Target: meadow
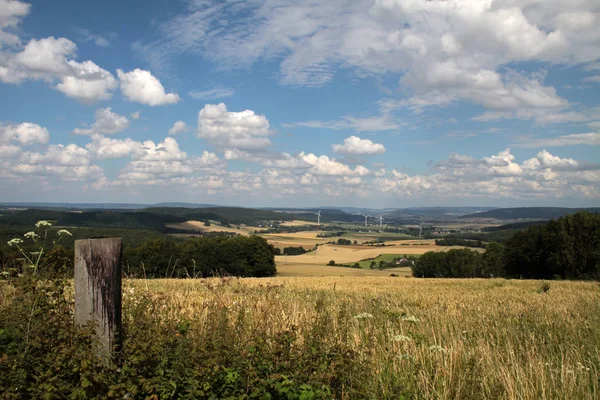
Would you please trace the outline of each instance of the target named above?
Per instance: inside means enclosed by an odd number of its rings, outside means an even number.
[[[190,337],[206,328],[208,316],[214,307],[226,309],[231,328],[236,327],[235,340],[242,343],[251,339],[252,335],[274,338],[283,332],[297,331],[298,337],[307,337],[317,329],[323,344],[353,349],[360,376],[348,377],[347,397],[355,384],[365,397],[374,399],[406,397],[447,399],[461,398],[486,399],[528,399],[551,398],[593,399],[600,397],[600,286],[596,283],[570,282],[553,282],[546,286],[541,281],[493,280],[430,280],[374,277],[306,278],[237,279],[198,281],[130,281],[125,284],[136,291],[146,291],[167,307],[162,311],[173,319],[191,321]],[[302,348],[307,344],[299,339],[294,345]]]
[[[36,292],[24,291],[23,287],[0,282],[0,348],[7,353],[0,357],[0,384],[5,398],[218,398],[463,399],[597,399],[600,395],[600,287],[597,282],[556,281],[552,282],[494,279],[428,279],[365,276],[357,277],[308,277],[123,280],[124,345],[119,368],[102,366],[83,350],[86,342],[72,330],[72,283],[65,281],[65,288],[38,281]]]

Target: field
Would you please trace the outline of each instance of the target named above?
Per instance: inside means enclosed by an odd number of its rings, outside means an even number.
[[[120,369],[102,366],[87,349],[91,346],[73,331],[73,282],[57,284],[41,281],[32,287],[0,281],[0,368],[0,388],[5,398],[181,398],[201,398],[478,399],[597,399],[600,395],[600,285],[596,282],[483,279],[425,279],[383,276],[227,278],[174,280],[123,280],[123,320],[125,331]],[[35,385],[36,379],[44,379],[44,385]]]
[[[321,269],[332,260],[337,264],[353,264],[369,258],[375,258],[381,255],[420,255],[429,251],[447,251],[454,248],[462,248],[455,246],[438,246],[431,240],[413,240],[409,241],[388,242],[389,246],[369,246],[321,245],[315,250],[301,255],[291,256],[275,256],[278,271],[289,276],[294,275],[301,276],[330,275],[332,271],[320,273]],[[342,268],[337,267],[340,271],[339,275],[357,274],[354,269]],[[368,275],[380,275],[380,271],[369,271]],[[368,268],[371,261],[361,264],[362,268]],[[391,270],[386,270],[388,275],[394,271]],[[294,242],[297,246],[301,242]]]
[[[226,227],[212,223],[208,227],[204,225],[204,222],[200,221],[186,221],[186,222],[174,224],[167,224],[167,227],[175,228],[177,229],[194,230],[202,232],[229,232],[247,236],[255,232],[255,230],[260,230],[265,229],[259,227],[243,225],[232,225],[232,227]],[[195,236],[188,234],[174,234],[174,236],[182,237],[191,236]]]
[[[226,307],[232,324],[243,315],[244,327],[236,328],[239,342],[249,339],[253,333],[272,339],[281,332],[297,330],[299,337],[310,337],[309,331],[318,334],[324,346],[349,346],[355,353],[353,357],[360,366],[360,377],[352,377],[364,390],[360,397],[378,399],[397,398],[401,392],[420,398],[455,399],[535,399],[546,398],[569,399],[594,399],[600,397],[600,288],[597,283],[551,282],[548,291],[541,290],[541,281],[481,280],[431,280],[373,277],[326,278],[291,278],[214,280],[208,290],[206,281],[133,281],[126,284],[138,290],[149,290],[176,318],[192,320],[191,337],[202,332],[213,307]]]

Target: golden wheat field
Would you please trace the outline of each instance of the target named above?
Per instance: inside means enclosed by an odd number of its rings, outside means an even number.
[[[447,251],[454,248],[463,248],[458,246],[437,246],[433,241],[417,240],[389,242],[387,246],[369,246],[321,245],[315,250],[301,255],[289,256],[275,256],[278,272],[287,276],[311,276],[334,275],[369,275],[380,276],[380,271],[372,271],[358,272],[348,268],[334,267],[324,268],[332,260],[339,264],[351,264],[366,259],[374,258],[382,254],[405,255],[420,255],[430,251]],[[387,270],[387,275],[398,272],[392,270]],[[411,274],[401,270],[402,276]],[[407,244],[406,246],[399,245],[402,243]]]
[[[285,331],[322,329],[322,341],[332,345],[343,342],[355,350],[355,360],[361,363],[364,383],[373,399],[397,398],[400,391],[425,399],[596,399],[600,397],[600,285],[593,282],[551,282],[547,288],[539,281],[463,279],[410,279],[386,277],[279,277],[258,279],[156,280],[125,280],[125,304],[140,293],[149,293],[157,304],[156,309],[172,317],[192,321],[192,329],[202,329],[212,308],[223,307],[236,330],[237,340],[244,341],[247,335],[260,335],[268,340]]]

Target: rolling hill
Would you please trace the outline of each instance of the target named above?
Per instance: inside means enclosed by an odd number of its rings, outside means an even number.
[[[580,211],[586,211],[594,213],[600,213],[600,208],[596,207],[592,208],[572,208],[550,207],[521,207],[519,208],[503,208],[464,215],[459,218],[491,218],[505,220],[532,219],[538,219],[545,220],[557,218]]]

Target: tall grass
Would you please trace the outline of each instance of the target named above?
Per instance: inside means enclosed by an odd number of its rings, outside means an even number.
[[[107,398],[183,397],[188,398],[356,398],[385,399],[412,398],[441,399],[600,399],[600,284],[592,282],[492,280],[414,279],[383,277],[304,277],[295,278],[164,280],[125,280],[123,290],[124,348],[119,368],[108,370],[94,362],[80,344],[83,340],[72,328],[72,283],[64,289],[39,283],[29,289],[4,282],[0,285],[0,369],[5,398]],[[35,315],[30,304],[37,304]]]
[[[361,364],[359,380],[371,398],[396,398],[402,393],[422,398],[525,399],[554,398],[591,399],[600,398],[600,287],[597,283],[579,282],[552,282],[548,290],[540,290],[542,283],[538,281],[492,280],[428,280],[370,277],[352,278],[299,278],[127,281],[128,287],[149,292],[160,305],[159,311],[170,318],[189,321],[191,338],[209,325],[209,318],[215,308],[222,309],[235,332],[231,339],[243,343],[255,336],[274,338],[278,333],[296,329],[301,340],[308,340],[306,334],[317,335],[323,344],[348,346],[356,352],[353,361]]]

